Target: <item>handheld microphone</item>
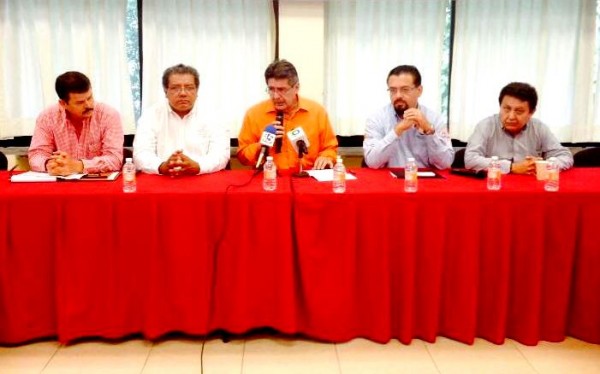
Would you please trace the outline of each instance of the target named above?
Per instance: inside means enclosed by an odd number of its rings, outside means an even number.
[[[275,142],[276,134],[276,128],[272,125],[268,125],[263,132],[260,140],[261,148],[256,166],[257,170],[260,167],[267,152],[270,147],[272,147]]]
[[[282,145],[282,138],[277,138],[275,142],[275,152],[277,153],[281,153]],[[276,117],[276,121],[281,122],[279,123],[283,126],[284,115],[282,111],[277,111]]]
[[[287,136],[295,150],[298,154],[301,159],[303,154],[307,154],[310,144],[307,137],[305,133],[301,127],[297,127],[287,133]]]

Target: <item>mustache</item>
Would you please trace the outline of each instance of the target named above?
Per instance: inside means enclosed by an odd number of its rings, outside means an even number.
[[[87,114],[93,112],[94,110],[94,108],[89,108],[85,110],[84,109],[83,114]]]
[[[401,104],[404,106],[408,106],[407,102],[402,99],[399,98],[394,101],[394,105],[395,107]]]

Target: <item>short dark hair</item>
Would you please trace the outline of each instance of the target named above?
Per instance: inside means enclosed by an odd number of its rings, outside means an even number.
[[[288,83],[292,86],[299,82],[299,79],[297,71],[293,64],[288,61],[284,59],[276,60],[269,65],[266,69],[264,74],[265,78],[265,82],[272,78],[277,79],[288,79]]]
[[[199,87],[199,74],[197,70],[193,67],[182,64],[178,64],[173,66],[166,69],[163,74],[162,79],[162,84],[165,91],[168,87],[169,81],[170,76],[176,74],[181,75],[188,74],[193,75],[196,87]]]
[[[419,71],[415,66],[411,65],[399,65],[391,70],[388,75],[386,80],[386,84],[389,80],[390,76],[403,74],[403,73],[412,75],[413,79],[413,83],[417,86],[421,86],[421,75]]]
[[[75,71],[69,71],[60,75],[56,78],[55,85],[55,90],[59,98],[64,101],[68,103],[70,93],[84,93],[88,91],[91,87],[91,83],[87,76],[79,72]]]
[[[504,96],[511,96],[523,101],[527,101],[531,112],[535,111],[537,106],[538,98],[536,89],[532,86],[526,83],[520,82],[512,82],[505,86],[501,91],[499,97],[499,102],[501,105]]]

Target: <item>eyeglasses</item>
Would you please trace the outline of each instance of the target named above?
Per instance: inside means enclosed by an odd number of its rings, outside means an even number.
[[[168,87],[167,90],[169,94],[178,94],[181,92],[186,92],[191,94],[195,93],[197,89],[195,86],[189,85],[187,86],[178,86],[180,87],[174,86]]]
[[[295,85],[287,88],[283,87],[268,87],[267,86],[266,91],[270,96],[274,96],[275,92],[276,93],[281,96],[282,96],[286,95],[289,91],[295,87]]]
[[[417,88],[415,87],[402,87],[398,88],[394,87],[389,87],[387,90],[392,97],[398,93],[399,93],[402,95],[407,95],[409,94]]]

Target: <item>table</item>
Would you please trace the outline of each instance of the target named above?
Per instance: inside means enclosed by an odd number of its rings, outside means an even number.
[[[567,335],[600,344],[600,242],[596,223],[600,220],[600,169],[575,169],[562,173],[560,191],[552,194],[543,190],[543,184],[529,176],[509,175],[504,177],[502,191],[486,191],[486,181],[442,173],[444,179],[421,179],[418,193],[408,194],[403,191],[403,181],[391,178],[385,170],[356,169],[357,181],[347,181],[347,193],[338,195],[332,194],[328,185],[319,185],[310,180],[293,180],[295,218],[296,224],[300,279],[305,307],[303,326],[312,335],[326,340],[343,341],[359,336],[382,342],[395,338],[406,344],[416,337],[433,342],[438,334],[471,344],[477,336],[499,344],[509,337],[525,344],[537,344],[538,340],[561,341]]]
[[[288,186],[282,182],[277,192],[268,194],[262,193],[261,178],[252,178],[252,172],[221,172],[211,175],[175,179],[139,174],[137,194],[122,194],[120,179],[116,182],[66,182],[43,184],[9,184],[6,174],[0,174],[0,227],[5,228],[0,235],[0,343],[16,343],[45,336],[56,336],[63,343],[90,336],[114,338],[140,333],[150,339],[175,331],[201,335],[222,327],[233,333],[240,333],[257,326],[273,326],[285,332],[296,332],[295,320],[296,302],[291,228],[289,224],[291,197]]]
[[[544,192],[542,184],[527,176],[506,175],[502,191],[487,192],[484,181],[442,173],[444,179],[421,179],[417,194],[404,194],[401,180],[392,179],[386,170],[355,169],[358,180],[349,181],[346,194],[332,194],[330,183],[319,183],[314,180],[280,177],[277,192],[262,192],[260,176],[252,178],[252,172],[237,170],[181,179],[139,174],[137,194],[124,194],[118,182],[68,182],[41,184],[10,184],[6,173],[0,173],[0,227],[7,228],[0,232],[0,344],[15,344],[38,338],[55,337],[64,344],[86,337],[118,338],[138,333],[152,340],[172,331],[201,336],[220,329],[239,334],[260,326],[328,341],[345,341],[359,336],[382,342],[397,338],[405,344],[416,338],[432,341],[440,335],[471,344],[476,336],[501,344],[506,337],[531,345],[541,340],[560,341],[567,335],[600,344],[600,242],[594,234],[600,211],[600,169],[574,169],[561,174],[561,190],[557,193]]]

